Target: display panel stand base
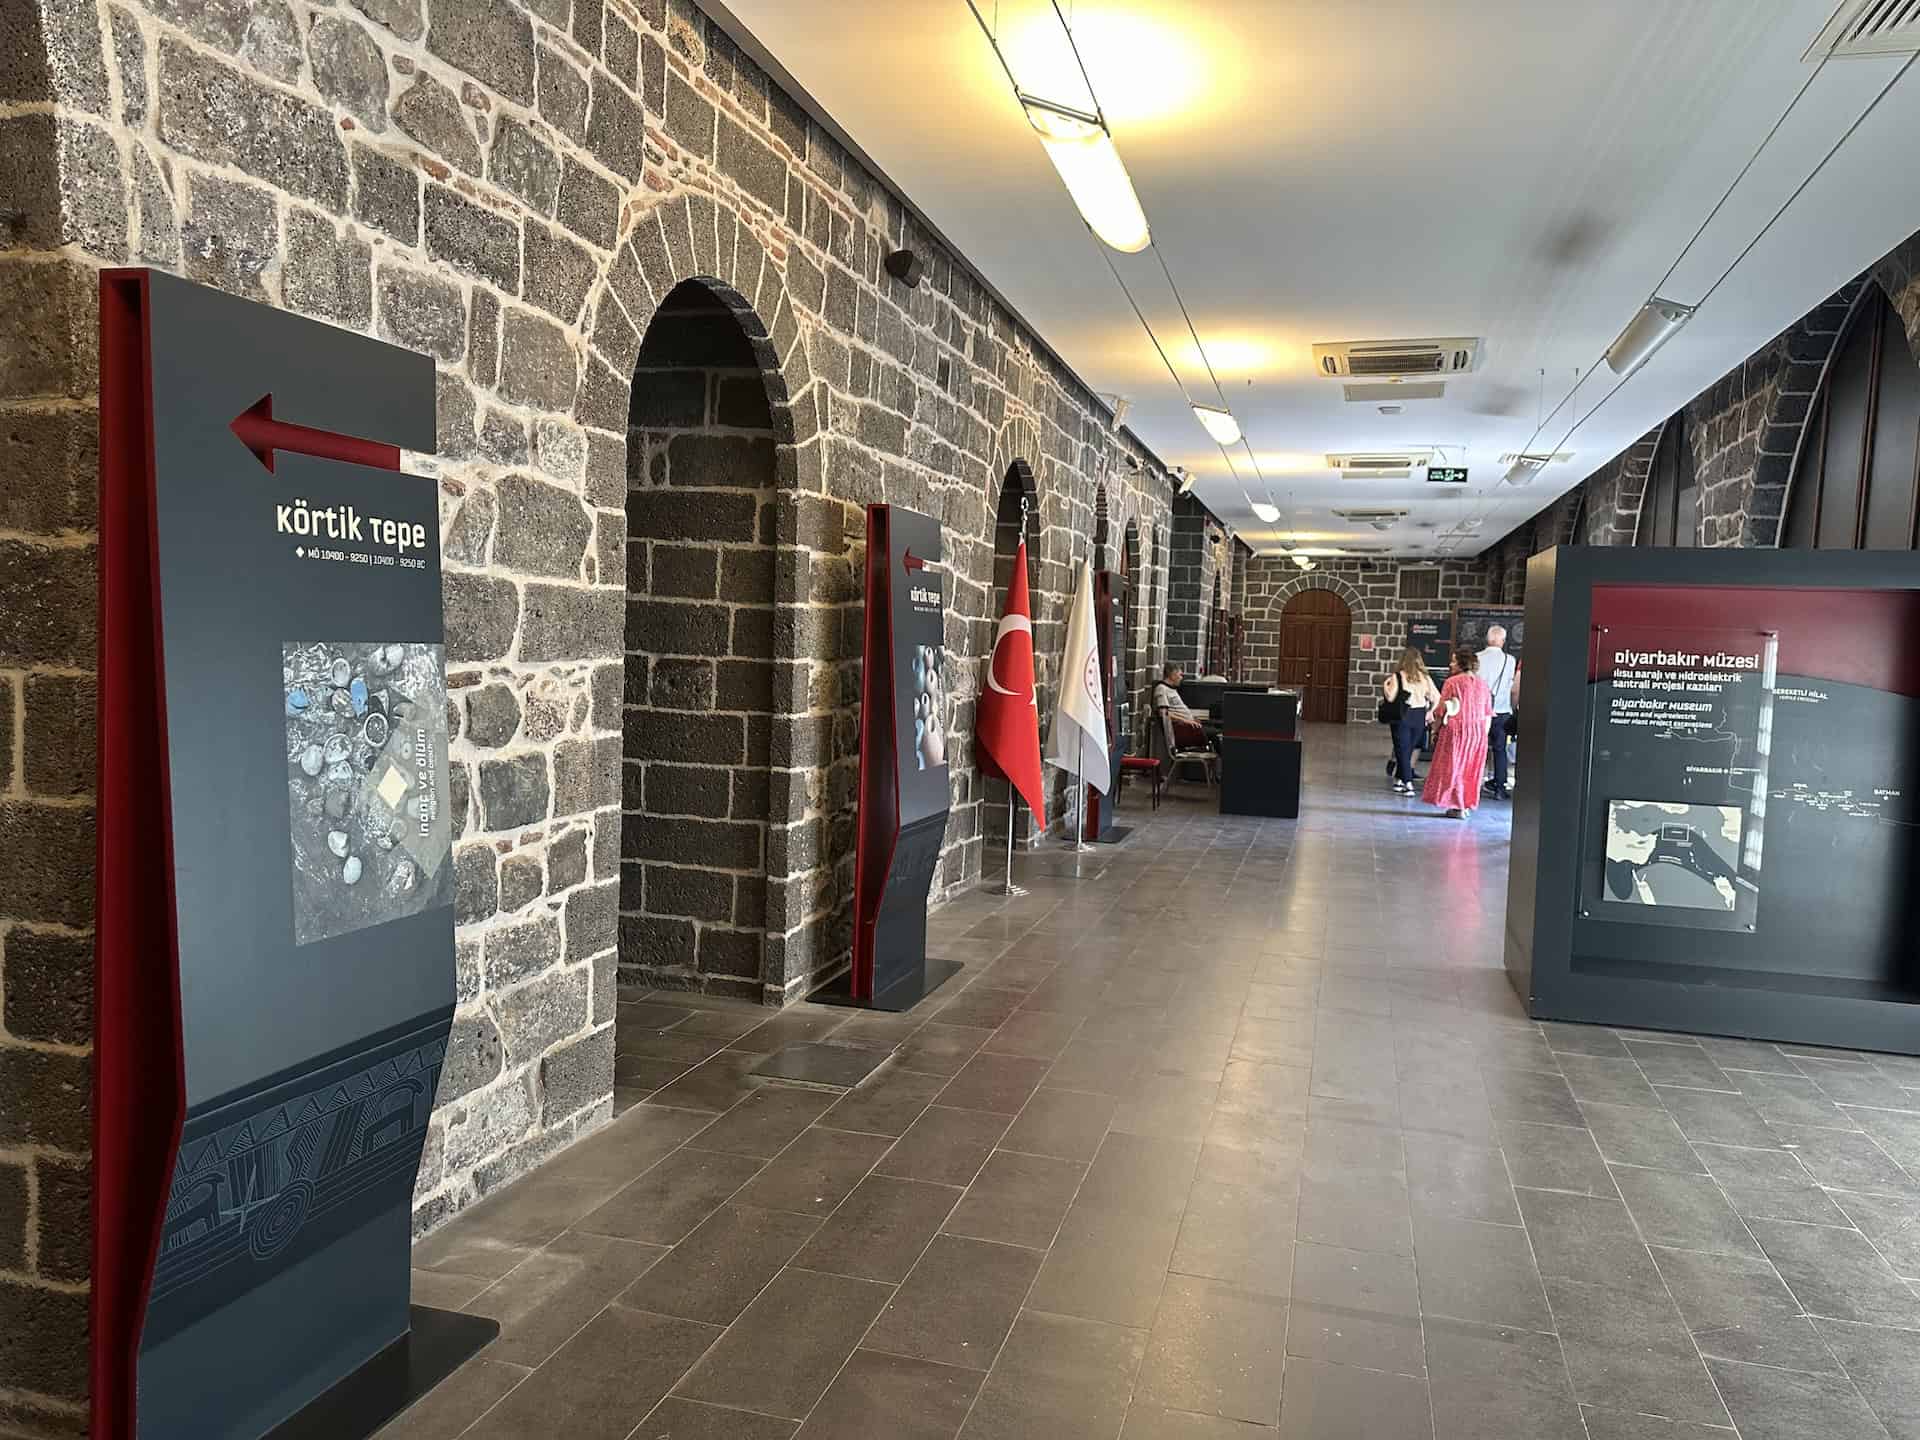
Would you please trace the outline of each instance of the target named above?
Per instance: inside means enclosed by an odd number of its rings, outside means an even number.
[[[1132,832],[1133,826],[1111,826],[1104,834],[1093,838],[1091,844],[1112,846],[1121,844]]]
[[[869,999],[854,998],[851,989],[852,977],[850,969],[808,996],[809,1003],[894,1013],[905,1012],[938,989],[963,968],[962,962],[928,957],[920,974],[905,976],[888,989],[877,993]]]
[[[269,1432],[263,1440],[361,1440],[372,1435],[427,1394],[500,1334],[497,1320],[413,1304],[410,1308],[410,1332]]]

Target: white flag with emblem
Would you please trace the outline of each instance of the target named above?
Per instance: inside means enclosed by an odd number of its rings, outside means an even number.
[[[1050,763],[1073,773],[1104,794],[1109,790],[1111,778],[1106,745],[1105,704],[1096,634],[1090,569],[1084,561],[1079,568],[1074,600],[1069,616],[1066,645],[1055,708],[1049,732],[1047,758]]]

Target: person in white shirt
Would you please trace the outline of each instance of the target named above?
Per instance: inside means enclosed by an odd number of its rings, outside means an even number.
[[[1488,746],[1492,758],[1493,778],[1485,785],[1486,793],[1497,799],[1510,799],[1507,742],[1513,719],[1513,692],[1519,662],[1505,650],[1508,633],[1504,627],[1496,625],[1487,630],[1487,645],[1479,654],[1478,675],[1491,691],[1493,715],[1490,724]]]
[[[1154,708],[1170,717],[1173,725],[1175,744],[1198,747],[1205,745],[1205,736],[1199,716],[1186,704],[1177,687],[1184,678],[1184,669],[1177,664],[1169,663],[1163,666],[1162,679],[1154,686],[1153,697]]]

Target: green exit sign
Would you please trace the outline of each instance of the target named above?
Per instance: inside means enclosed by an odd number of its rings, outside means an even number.
[[[1442,483],[1465,484],[1469,475],[1466,467],[1448,467],[1430,466],[1427,471],[1427,482],[1432,483]]]

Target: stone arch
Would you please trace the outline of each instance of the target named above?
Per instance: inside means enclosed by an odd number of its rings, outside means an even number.
[[[1250,601],[1247,649],[1248,672],[1255,678],[1271,679],[1278,671],[1280,621],[1288,601],[1307,590],[1326,590],[1335,593],[1349,606],[1353,619],[1348,661],[1348,721],[1361,723],[1372,718],[1378,686],[1392,666],[1391,647],[1377,644],[1371,652],[1361,648],[1361,635],[1380,637],[1387,633],[1389,617],[1383,600],[1371,599],[1345,577],[1318,569],[1286,578],[1256,604]]]
[[[1779,547],[1784,538],[1793,477],[1800,467],[1801,452],[1814,425],[1814,402],[1859,308],[1878,288],[1901,317],[1910,348],[1920,360],[1920,340],[1916,340],[1916,324],[1920,322],[1920,312],[1904,304],[1898,259],[1909,247],[1905,245],[1835,295],[1834,300],[1846,297],[1845,309],[1826,341],[1806,394],[1794,393],[1789,404],[1776,402],[1776,411],[1770,412],[1761,439],[1762,453],[1755,470],[1755,503],[1765,493],[1769,515],[1754,514],[1750,505],[1746,544],[1758,547]],[[1762,490],[1763,469],[1768,484]],[[1909,297],[1915,288],[1908,282]]]
[[[729,312],[752,352],[766,392],[773,439],[773,540],[779,551],[774,568],[770,717],[766,748],[770,769],[764,856],[766,883],[760,976],[763,999],[776,1005],[800,992],[814,973],[815,950],[794,937],[822,919],[810,897],[823,887],[803,882],[823,857],[804,838],[818,823],[807,782],[833,724],[813,717],[801,659],[820,642],[805,620],[809,566],[791,561],[794,550],[841,555],[848,549],[841,514],[812,493],[821,487],[819,397],[781,263],[766,248],[744,215],[706,195],[681,194],[638,216],[588,297],[582,322],[587,350],[572,406],[573,419],[588,431],[588,482],[595,504],[624,506],[628,480],[627,428],[634,374],[643,340],[667,297],[686,281],[698,282]],[[625,528],[617,575],[600,577],[625,587]]]

